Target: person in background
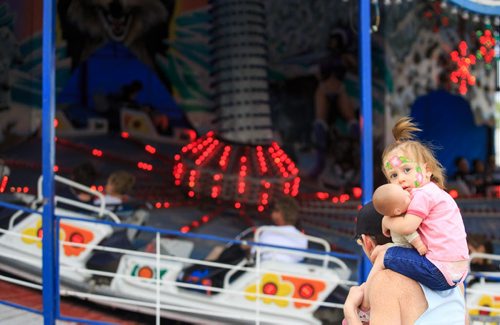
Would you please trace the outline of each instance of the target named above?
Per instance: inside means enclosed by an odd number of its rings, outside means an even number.
[[[112,173],[108,178],[105,188],[105,192],[104,199],[106,207],[110,209],[114,210],[120,206],[129,199],[129,195],[132,190],[135,183],[135,177],[130,173],[126,171],[120,170]],[[97,205],[101,204],[100,199],[95,199],[93,204]]]
[[[496,186],[500,185],[500,166],[497,166],[495,156],[491,154],[488,158],[485,168],[486,182],[486,191],[487,196],[495,196],[495,186]],[[500,198],[500,193],[497,193],[496,196]]]
[[[406,324],[424,325],[433,324],[450,324],[459,325],[468,323],[463,295],[460,289],[456,287],[445,291],[434,291],[406,276],[388,269],[384,269],[373,276],[371,287],[367,291],[364,284],[351,287],[343,308],[345,318],[342,324],[348,325],[373,324],[395,325]],[[356,240],[372,263],[374,263],[379,251],[390,245],[390,239],[384,236],[381,225],[382,216],[374,208],[371,201],[362,207],[356,219]],[[362,308],[362,303],[366,294],[370,303],[368,308]]]
[[[296,200],[290,197],[284,197],[276,200],[271,214],[271,218],[273,225],[269,226],[261,232],[258,243],[276,246],[281,246],[299,249],[307,249],[308,245],[307,239],[302,232],[297,229],[297,225],[300,223],[299,216],[299,206]],[[206,260],[221,262],[231,261],[240,259],[249,253],[256,254],[256,246],[242,245],[231,245],[229,251],[222,246],[217,246],[207,255]],[[303,260],[302,254],[295,254],[284,252],[280,249],[274,248],[268,248],[262,246],[261,261],[272,260],[289,263],[296,263]]]
[[[344,136],[356,139],[359,137],[359,127],[355,110],[343,83],[346,73],[346,68],[341,59],[329,58],[320,63],[319,74],[319,84],[315,92],[315,119],[313,129],[314,140],[316,147],[316,157],[314,165],[312,169],[309,173],[309,177],[314,178],[320,175],[325,166],[328,150],[335,140],[329,138],[334,137]]]
[[[74,167],[71,173],[69,178],[75,182],[85,186],[89,187],[95,184],[98,175],[96,170],[93,164],[89,162],[85,162],[81,164]],[[94,197],[89,193],[81,191],[73,187],[69,187],[71,193],[75,198],[84,203],[91,203]],[[62,196],[65,196],[65,192],[63,189]]]
[[[299,222],[299,206],[296,200],[290,197],[284,197],[277,200],[272,211],[271,218],[274,224],[260,233],[259,243],[293,248],[302,249],[307,249],[308,245],[308,239],[295,227]],[[293,254],[284,252],[281,250],[262,247],[263,252],[261,255],[261,260],[271,260],[289,263],[296,263],[303,260],[302,254]],[[251,250],[255,253],[255,245]]]
[[[486,183],[487,185],[486,177],[486,173],[485,166],[482,160],[478,159],[474,159],[473,162],[473,168],[472,172],[470,176],[472,184],[475,190],[475,194],[479,196],[485,196],[486,194]]]
[[[477,253],[492,254],[494,253],[492,241],[488,240],[486,236],[482,234],[468,234],[467,239],[468,246],[470,254]],[[470,271],[500,271],[499,266],[494,264],[490,259],[476,257],[471,260],[470,265]]]
[[[460,157],[455,158],[455,162],[456,170],[452,178],[452,180],[460,194],[464,196],[472,196],[475,192],[474,184],[472,174],[471,176],[469,164],[465,157],[460,156]]]
[[[270,217],[275,225],[269,226],[261,232],[258,243],[267,245],[280,246],[298,249],[307,249],[308,241],[306,237],[298,230],[296,226],[299,222],[299,206],[295,199],[288,197],[284,197],[276,200]],[[212,266],[208,267],[196,264],[189,267],[180,274],[179,280],[191,283],[208,283],[218,287],[222,286],[225,276],[229,269]],[[215,246],[205,258],[205,260],[212,261],[223,264],[227,264],[236,265],[251,253],[251,256],[257,252],[256,246],[233,244],[229,246]],[[287,252],[280,248],[262,246],[260,249],[260,261],[275,261],[283,263],[300,263],[303,259],[303,255],[299,252],[295,253]],[[250,258],[247,260],[251,261],[254,259]],[[204,282],[200,282],[202,277]]]

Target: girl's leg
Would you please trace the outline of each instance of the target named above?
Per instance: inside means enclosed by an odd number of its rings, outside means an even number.
[[[453,288],[453,287],[449,285],[445,277],[437,267],[424,256],[421,256],[414,248],[398,247],[391,247],[386,252],[384,257],[383,264],[385,267],[408,277],[420,283],[433,290],[441,291]]]

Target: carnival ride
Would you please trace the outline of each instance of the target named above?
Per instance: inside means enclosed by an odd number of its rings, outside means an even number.
[[[325,301],[336,290],[345,290],[355,282],[349,281],[352,272],[343,261],[331,255],[329,243],[321,238],[306,236],[308,241],[323,250],[299,250],[276,246],[259,244],[259,236],[264,227],[256,229],[253,242],[243,239],[230,241],[234,246],[243,243],[257,246],[255,255],[242,258],[235,266],[191,258],[193,246],[188,237],[182,238],[182,233],[163,230],[141,225],[147,221],[147,211],[140,209],[120,214],[108,210],[103,204],[95,206],[55,195],[56,213],[60,225],[58,229],[61,294],[90,300],[102,304],[194,322],[249,322],[258,318],[263,323],[283,323],[320,324],[319,320],[314,317],[314,312],[319,308],[331,307],[338,308],[341,304]],[[41,283],[42,253],[42,178],[38,183],[38,192],[28,209],[16,211],[10,218],[6,229],[1,229],[0,246],[0,269],[36,283]],[[133,244],[137,231],[153,231],[157,234],[146,250],[142,248],[126,249],[106,244],[110,238],[118,237]],[[305,262],[296,264],[280,263],[260,259],[261,253],[270,250],[285,251],[289,254],[297,254],[306,258]],[[192,265],[200,265],[199,272],[212,268],[224,272],[221,285],[210,282],[210,276],[203,276],[202,272],[192,273],[187,278],[183,272]],[[55,181],[96,196],[104,202],[102,193],[56,175]],[[99,255],[106,263],[98,264],[94,258]]]
[[[470,255],[471,261],[475,258],[480,258],[489,259],[496,267],[496,271],[481,271],[471,272],[466,281],[466,303],[470,318],[471,324],[500,324],[500,255],[487,254],[481,253],[474,253]]]

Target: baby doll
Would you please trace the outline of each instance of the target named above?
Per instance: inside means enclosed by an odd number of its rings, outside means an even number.
[[[373,195],[373,204],[377,212],[385,216],[396,217],[403,215],[406,212],[411,200],[410,193],[402,188],[401,186],[394,184],[384,184],[376,189]],[[404,236],[391,230],[391,237],[394,244],[398,246],[411,247],[415,247],[420,255],[425,255],[427,251],[427,248],[422,241],[419,235],[416,231],[408,235]]]

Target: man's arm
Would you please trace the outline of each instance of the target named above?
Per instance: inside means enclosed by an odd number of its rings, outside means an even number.
[[[402,235],[408,235],[416,231],[422,222],[422,218],[418,216],[410,214],[406,214],[402,217],[392,217],[384,216],[382,223],[382,227],[398,233]]]

